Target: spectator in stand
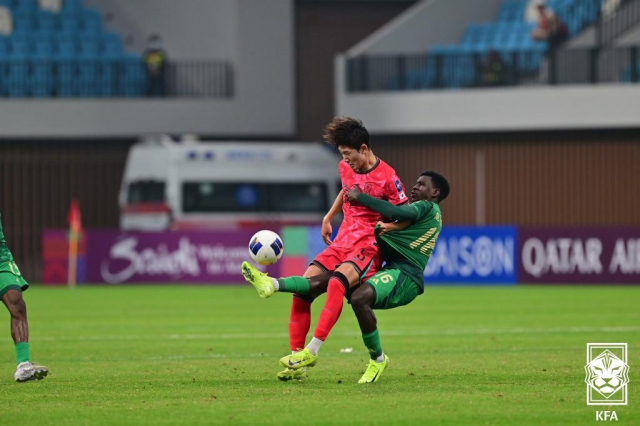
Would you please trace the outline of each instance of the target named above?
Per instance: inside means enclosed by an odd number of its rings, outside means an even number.
[[[10,9],[4,6],[0,6],[0,36],[9,36],[13,31],[13,25],[12,14]]]
[[[548,41],[551,50],[553,50],[568,38],[568,31],[566,26],[557,16],[552,10],[546,7],[544,0],[538,0],[536,3],[538,14],[538,19],[536,27],[531,34],[532,39],[539,41]]]
[[[161,40],[160,36],[156,34],[152,34],[148,39],[147,43],[148,47],[144,54],[144,60],[147,77],[147,96],[154,97],[161,97],[165,96],[165,72],[167,57],[165,50],[161,46]]]
[[[499,53],[495,50],[490,50],[487,54],[483,66],[483,79],[482,83],[483,86],[494,87],[506,85],[508,80],[508,70],[506,65]]]
[[[61,6],[62,0],[38,0],[39,8],[46,11],[53,13],[59,13],[61,9]]]

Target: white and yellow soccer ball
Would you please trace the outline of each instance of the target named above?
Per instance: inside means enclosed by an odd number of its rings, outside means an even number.
[[[252,237],[249,244],[249,249],[251,257],[254,261],[261,265],[271,265],[277,262],[282,257],[284,250],[283,242],[279,235],[272,231],[268,230],[261,230]]]

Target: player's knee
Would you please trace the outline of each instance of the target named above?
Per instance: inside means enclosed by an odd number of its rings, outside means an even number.
[[[7,302],[7,306],[9,310],[12,317],[18,318],[22,318],[26,316],[26,303],[25,303],[21,293],[17,292],[11,291],[6,300]]]
[[[367,292],[361,291],[356,291],[351,297],[351,301],[352,309],[356,312],[364,310],[370,308],[371,302],[370,298],[368,297]]]

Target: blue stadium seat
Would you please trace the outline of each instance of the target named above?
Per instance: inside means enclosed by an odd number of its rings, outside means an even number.
[[[116,33],[108,32],[103,35],[102,39],[103,53],[105,57],[110,58],[119,58],[122,53],[122,40],[120,36]]]
[[[144,64],[140,55],[129,54],[124,56],[123,55],[121,73],[119,77],[119,95],[126,97],[137,97],[145,95],[146,85],[146,77],[144,69]]]
[[[14,58],[28,58],[31,54],[32,47],[30,38],[22,35],[14,35],[9,39],[11,48],[11,56]]]
[[[98,33],[102,32],[103,25],[101,13],[97,9],[93,8],[86,8],[82,13],[82,26],[84,30],[93,33]]]
[[[28,96],[28,83],[30,79],[29,68],[29,55],[23,51],[12,51],[8,59],[7,65],[6,84],[7,94],[11,97],[24,97]],[[15,41],[12,45],[16,46]]]
[[[73,35],[61,33],[57,37],[56,61],[58,69],[57,80],[59,82],[72,82],[77,79],[78,51],[77,40]]]
[[[14,33],[29,34],[33,32],[36,28],[35,17],[35,13],[29,12],[17,12],[13,14]]]
[[[49,34],[53,33],[58,30],[59,26],[58,20],[58,16],[52,13],[45,11],[39,11],[37,15],[37,24],[38,32],[44,34]]]
[[[43,98],[48,97],[52,97],[54,94],[54,83],[50,80],[34,80],[31,85],[31,93],[33,97],[39,97]]]
[[[71,81],[58,81],[55,87],[55,91],[57,94],[57,96],[66,98],[69,97],[78,97],[78,85],[76,80]]]
[[[31,12],[35,13],[38,9],[38,7],[37,0],[16,0],[13,4],[13,11],[20,13],[21,12]]]
[[[0,36],[0,96],[6,96],[6,85],[7,63],[10,50],[9,42],[7,38]]]
[[[95,97],[99,96],[98,83],[98,79],[79,79],[77,86],[77,95],[80,97]]]
[[[63,16],[60,21],[60,26],[62,31],[71,34],[77,34],[80,30],[80,22],[77,18],[68,16]]]
[[[76,14],[80,14],[83,9],[83,4],[82,0],[63,0],[62,8],[61,12],[63,15]]]

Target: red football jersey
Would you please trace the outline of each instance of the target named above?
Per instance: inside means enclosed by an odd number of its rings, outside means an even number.
[[[408,201],[403,185],[393,168],[383,161],[377,158],[374,166],[366,172],[356,172],[342,160],[339,167],[343,191],[343,220],[333,244],[340,247],[350,247],[357,243],[370,241],[374,243],[374,226],[381,218],[380,214],[357,203],[351,204],[346,197],[346,192],[357,184],[362,192],[371,196],[388,201],[395,205],[401,205]]]

